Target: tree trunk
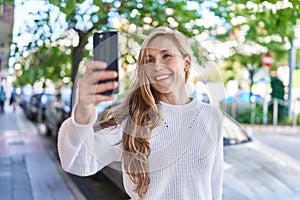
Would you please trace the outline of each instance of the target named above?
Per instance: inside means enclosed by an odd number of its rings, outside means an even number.
[[[71,77],[72,85],[72,90],[71,107],[71,114],[74,105],[76,101],[75,101],[77,97],[76,96],[77,84],[76,79],[79,67],[79,65],[83,57],[83,50],[86,43],[86,37],[88,33],[89,32],[84,32],[80,30],[74,30],[78,33],[79,37],[79,44],[73,49],[72,58],[72,64],[73,68]]]

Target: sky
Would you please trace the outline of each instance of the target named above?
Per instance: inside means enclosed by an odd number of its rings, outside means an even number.
[[[25,29],[24,24],[25,26],[25,22],[28,22],[33,21],[32,16],[30,16],[29,12],[34,12],[38,10],[43,6],[44,2],[45,1],[35,0],[27,0],[23,1],[25,2],[24,4],[20,3],[24,0],[15,0],[15,15],[14,17],[13,40],[16,42],[21,46],[26,45],[28,41],[32,40],[31,39],[31,37],[29,34],[25,34],[20,37],[17,36],[18,33]]]
[[[29,22],[33,21],[32,17],[29,13],[40,9],[42,6],[44,2],[39,0],[15,0],[14,20],[13,33],[13,43],[17,43],[19,48],[20,47],[27,45],[30,40],[31,42],[32,36],[32,35],[26,33],[19,36],[18,35],[19,32],[23,32],[25,29],[25,22]],[[14,62],[14,58],[9,59],[9,65],[12,66]],[[24,4],[20,3],[24,1],[25,2]]]
[[[31,34],[26,32],[26,26],[32,27],[36,26],[34,21],[37,17],[34,16],[29,13],[36,13],[41,10],[48,8],[47,4],[45,0],[15,0],[15,10],[14,17],[13,38],[13,42],[17,44],[18,48],[22,48],[22,47],[27,45],[29,42],[33,40],[33,35]],[[62,34],[63,30],[59,29],[55,29],[55,34],[58,36]],[[14,58],[9,59],[9,65],[12,66],[14,62]],[[52,10],[52,15],[55,15],[55,10]],[[17,34],[22,33],[21,36]]]

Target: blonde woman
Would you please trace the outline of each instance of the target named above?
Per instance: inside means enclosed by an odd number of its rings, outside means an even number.
[[[95,61],[87,64],[85,74],[79,84],[79,95],[78,102],[73,111],[71,118],[66,120],[62,125],[59,132],[58,145],[59,154],[62,166],[65,171],[82,176],[92,175],[114,161],[121,161],[124,187],[131,199],[164,200],[189,199],[206,200],[222,198],[223,165],[223,147],[222,128],[223,118],[222,114],[217,108],[188,97],[185,87],[191,66],[192,53],[186,37],[179,32],[162,26],[151,33],[142,45],[137,64],[137,74],[133,87],[121,104],[109,110],[102,121],[97,121],[96,105],[103,101],[112,99],[113,97],[100,95],[99,93],[116,88],[118,83],[94,84],[101,80],[112,79],[116,77],[116,72],[102,71],[107,67],[106,63]]]

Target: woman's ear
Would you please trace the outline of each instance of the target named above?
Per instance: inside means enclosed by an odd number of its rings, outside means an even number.
[[[190,69],[191,65],[191,57],[192,56],[188,55],[184,58],[185,62],[185,66],[184,70],[187,71]]]
[[[184,58],[185,62],[184,70],[185,72],[185,82],[187,82],[190,74],[191,62],[191,57],[192,56],[188,55]]]

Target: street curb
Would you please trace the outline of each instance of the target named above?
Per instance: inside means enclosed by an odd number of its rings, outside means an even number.
[[[257,125],[245,124],[241,124],[243,128],[244,128],[248,131],[258,133],[270,133],[287,134],[300,134],[300,126],[291,126],[285,125],[287,126],[279,125]]]
[[[56,159],[56,155],[52,155],[55,153],[51,152],[49,154],[56,167],[62,178],[66,184],[67,186],[73,194],[75,198],[75,199],[80,200],[87,200],[86,198],[80,190],[72,180],[66,172],[62,169],[60,164]]]

